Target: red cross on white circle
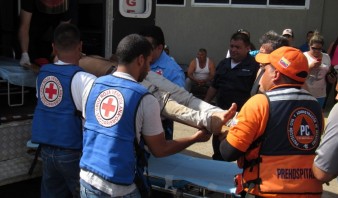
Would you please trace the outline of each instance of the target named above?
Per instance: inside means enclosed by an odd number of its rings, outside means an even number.
[[[57,96],[58,91],[55,87],[54,89],[54,86],[57,87],[54,82],[50,82],[48,83],[47,84],[45,90],[45,96],[47,100],[54,100]]]
[[[107,103],[103,103],[106,101],[103,101],[102,108],[105,112],[104,115],[105,117],[109,117],[110,112],[113,112],[114,114],[116,107],[117,106],[113,104],[114,98],[108,98],[108,99]]]
[[[116,113],[117,107],[117,100],[112,96],[106,98],[102,101],[101,108],[101,113],[103,118],[108,119],[112,118]]]

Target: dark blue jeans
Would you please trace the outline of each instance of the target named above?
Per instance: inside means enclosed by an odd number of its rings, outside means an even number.
[[[80,183],[81,187],[81,191],[80,189],[81,194],[81,198],[112,198],[112,196],[103,192],[99,190],[87,183],[83,180],[82,179]],[[117,197],[120,198],[141,198],[141,196],[137,188],[134,191],[129,194],[123,196]]]
[[[80,170],[79,166],[79,162],[82,154],[81,150],[71,150],[63,149],[51,146],[41,145],[41,156],[43,163],[43,172],[41,184],[41,198],[59,198],[76,197],[80,197],[80,186],[79,181],[80,179],[79,174]]]

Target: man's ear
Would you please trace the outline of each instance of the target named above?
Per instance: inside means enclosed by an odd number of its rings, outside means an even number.
[[[58,60],[57,54],[57,51],[55,47],[54,43],[52,43],[52,53],[51,54],[52,60],[50,61],[55,62]]]
[[[246,47],[248,51],[249,53],[251,50],[251,46],[249,45]]]
[[[279,72],[276,68],[273,73],[274,74],[273,77],[273,81],[281,80],[282,78],[282,74],[283,73]]]
[[[138,56],[137,59],[138,65],[143,66],[146,60],[145,59],[144,54],[143,56],[142,54]]]
[[[80,52],[82,52],[82,50],[83,42],[81,40],[77,47]]]
[[[165,50],[164,49],[164,45],[160,44],[157,46],[160,50],[161,51]]]
[[[53,42],[52,44],[52,53],[55,57],[57,53],[57,50]]]

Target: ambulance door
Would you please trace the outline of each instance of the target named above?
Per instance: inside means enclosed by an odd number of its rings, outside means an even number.
[[[109,58],[112,53],[115,53],[117,45],[122,38],[129,34],[139,32],[142,27],[146,25],[155,25],[155,18],[156,0],[106,0],[106,25],[105,42],[106,40],[105,49],[105,56]]]

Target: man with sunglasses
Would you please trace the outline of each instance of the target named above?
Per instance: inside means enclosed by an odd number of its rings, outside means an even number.
[[[229,161],[237,160],[239,167],[243,168],[243,173],[236,177],[237,188],[239,193],[244,197],[269,197],[273,196],[282,197],[321,197],[322,189],[322,185],[314,176],[311,169],[316,149],[318,146],[324,125],[324,118],[322,114],[320,106],[314,97],[301,88],[307,77],[309,70],[307,60],[301,51],[292,47],[281,47],[269,54],[259,53],[256,57],[256,61],[260,63],[264,73],[260,81],[261,88],[266,94],[257,94],[252,97],[246,102],[237,116],[236,121],[229,131],[225,139],[221,142],[220,151],[224,160]]]

